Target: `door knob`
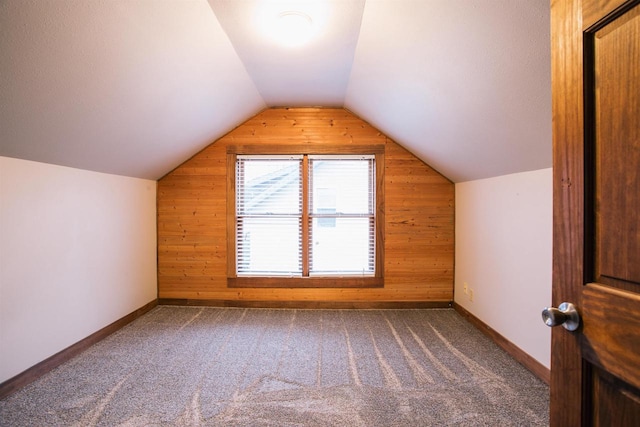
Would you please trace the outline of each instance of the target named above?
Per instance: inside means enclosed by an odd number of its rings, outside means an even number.
[[[579,328],[580,321],[580,317],[574,305],[563,301],[558,308],[552,307],[547,307],[542,310],[542,318],[545,324],[550,327],[561,325],[566,329],[570,331],[574,331]]]

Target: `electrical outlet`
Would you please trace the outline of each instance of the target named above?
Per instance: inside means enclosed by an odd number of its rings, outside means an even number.
[[[469,289],[469,299],[472,303],[474,300],[474,293],[473,289]]]
[[[468,286],[467,282],[464,282],[463,287],[464,294],[468,294]]]

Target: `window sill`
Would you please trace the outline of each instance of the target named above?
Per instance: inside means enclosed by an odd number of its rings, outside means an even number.
[[[227,286],[230,288],[382,288],[385,280],[381,277],[353,277],[337,276],[335,277],[236,277],[227,279]]]

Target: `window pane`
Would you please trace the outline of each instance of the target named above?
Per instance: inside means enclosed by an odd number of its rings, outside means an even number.
[[[340,213],[345,214],[372,214],[374,210],[374,190],[373,159],[359,159],[335,160],[310,158],[310,170],[311,190],[310,201],[312,214]]]
[[[375,271],[374,240],[374,218],[335,218],[334,227],[327,227],[318,217],[312,220],[310,259],[310,273],[315,275],[322,274],[354,274],[373,275]]]
[[[238,275],[301,275],[301,214],[302,210],[301,181],[301,157],[289,158],[273,157],[247,158],[239,156],[237,160],[236,179],[237,226],[236,233],[237,254],[236,259]]]
[[[237,275],[301,275],[301,248],[300,218],[295,217],[289,218],[266,218],[262,217],[256,218],[247,217],[238,219],[237,234]]]
[[[262,213],[275,214],[297,214],[301,212],[301,198],[300,193],[301,189],[300,174],[301,163],[300,159],[288,160],[258,159],[239,159],[237,163],[237,215],[242,215]]]

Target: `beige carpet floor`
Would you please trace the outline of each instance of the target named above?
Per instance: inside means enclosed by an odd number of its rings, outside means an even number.
[[[549,389],[545,385],[452,310],[293,310],[160,306],[28,386],[0,402],[0,426],[438,426],[548,426]]]

